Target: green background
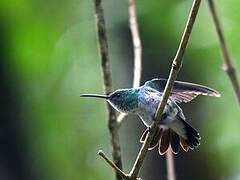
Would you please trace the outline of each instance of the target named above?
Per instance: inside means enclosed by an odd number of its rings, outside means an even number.
[[[110,156],[111,152],[107,127],[105,103],[100,100],[78,98],[80,93],[103,93],[103,84],[95,30],[95,20],[92,0],[50,0],[1,0],[0,5],[0,44],[1,62],[0,66],[1,112],[0,134],[1,140],[0,149],[0,179],[12,180],[25,179],[64,180],[68,179],[75,180],[80,179],[89,180],[114,179],[114,174],[110,168],[96,153],[101,148]],[[237,102],[230,82],[222,68],[222,58],[216,34],[206,1],[203,0],[193,31],[178,80],[190,81],[209,86],[216,89],[222,94],[222,98],[200,97],[188,104],[182,104],[186,117],[200,132],[202,137],[200,149],[186,153],[182,152],[175,156],[177,179],[203,179],[240,180],[240,119],[239,106]],[[142,82],[157,77],[167,77],[185,24],[192,1],[175,0],[171,1],[143,0],[137,0],[137,8],[139,25],[143,46],[143,71]],[[108,34],[110,58],[113,76],[114,89],[130,87],[132,83],[133,55],[132,44],[128,21],[128,0],[121,1],[113,0],[103,0]],[[240,71],[239,50],[240,13],[239,8],[240,4],[239,0],[218,0],[216,2],[231,55],[237,70]],[[130,115],[124,122],[120,130],[120,136],[124,168],[128,173],[140,147],[139,138],[144,128],[139,118]],[[145,179],[166,179],[165,158],[160,157],[154,149],[147,156],[140,175]]]

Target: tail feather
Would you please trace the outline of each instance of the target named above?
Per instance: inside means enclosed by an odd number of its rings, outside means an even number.
[[[160,128],[158,128],[155,134],[151,143],[150,144],[150,148],[149,146],[148,150],[152,150],[153,149],[158,145],[159,141],[160,137],[161,139],[162,133],[162,129]]]
[[[148,132],[148,129],[146,129],[143,133],[140,139],[140,143],[144,143],[145,140]]]
[[[170,141],[170,129],[166,129],[168,130],[164,130],[162,134],[162,136],[159,143],[159,147],[158,151],[159,149],[159,154],[161,155],[165,154],[169,147]]]
[[[175,132],[171,130],[170,133],[171,138],[170,139],[172,140],[170,140],[172,152],[175,154],[177,154],[179,152],[180,148],[180,139],[179,135],[175,133]]]
[[[155,148],[158,144],[159,143],[159,139],[160,139],[162,135],[162,131],[164,131],[160,128],[158,128],[154,136],[152,142],[151,140],[150,147],[149,146],[148,150],[151,150]],[[148,129],[146,129],[143,133],[140,139],[140,143],[144,143],[145,140],[148,132]]]
[[[189,149],[193,149],[199,146],[201,137],[200,136],[196,129],[195,129],[184,120],[183,119],[179,119],[174,125],[167,129],[159,128],[158,129],[155,134],[148,150],[152,150],[153,149],[159,144],[158,150],[160,155],[162,155],[166,153],[169,147],[171,147],[172,153],[177,154],[180,150],[180,146],[186,153]],[[148,132],[147,128],[142,135],[140,141],[142,144],[145,140]]]
[[[189,148],[189,145],[186,143],[185,138],[184,140],[181,136],[180,139],[180,144],[182,148],[185,152],[188,152]]]

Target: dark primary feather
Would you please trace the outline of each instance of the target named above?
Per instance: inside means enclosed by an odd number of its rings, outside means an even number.
[[[190,101],[199,95],[205,95],[209,96],[220,97],[220,93],[215,90],[208,87],[197,84],[185,82],[177,81],[175,81],[174,84],[171,96],[172,97],[170,98],[179,103],[181,102],[185,102],[186,103]],[[144,86],[148,86],[160,92],[163,92],[166,84],[167,83],[167,79],[160,79],[156,78],[146,82],[144,85]]]
[[[188,151],[190,146],[189,146],[184,138],[180,137],[180,144],[183,150],[186,152]]]
[[[159,154],[161,155],[165,154],[169,147],[170,141],[170,131],[172,130],[168,129],[166,130],[164,130],[161,138],[159,142],[159,148],[158,146]]]
[[[180,148],[179,145],[180,147],[180,138],[178,134],[177,134],[173,131],[170,132],[171,139],[170,144],[171,142],[171,148],[173,153],[176,154],[179,152]]]

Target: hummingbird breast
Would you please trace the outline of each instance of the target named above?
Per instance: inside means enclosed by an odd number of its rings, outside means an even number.
[[[161,94],[157,91],[154,90],[150,88],[144,88],[139,92],[138,103],[138,108],[136,112],[140,117],[143,122],[146,126],[150,126],[155,116],[156,111],[159,103],[161,99]]]

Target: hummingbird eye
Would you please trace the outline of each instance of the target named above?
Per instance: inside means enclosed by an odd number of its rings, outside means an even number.
[[[120,97],[121,95],[122,94],[118,93],[117,92],[116,97]]]

